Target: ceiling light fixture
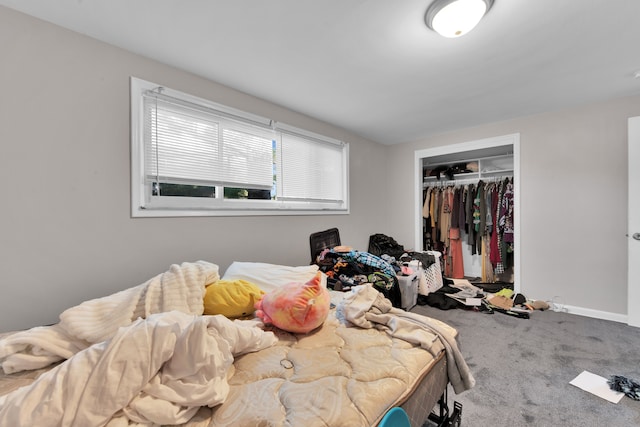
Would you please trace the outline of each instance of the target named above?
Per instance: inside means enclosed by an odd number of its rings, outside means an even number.
[[[445,37],[454,38],[464,35],[473,29],[492,6],[494,0],[434,0],[426,11],[425,19],[427,26]]]

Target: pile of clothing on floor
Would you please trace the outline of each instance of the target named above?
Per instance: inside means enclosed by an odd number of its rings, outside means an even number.
[[[528,319],[532,311],[539,310],[543,311],[550,308],[548,302],[537,300],[530,300],[520,293],[515,293],[512,289],[504,288],[494,293],[489,293],[465,279],[452,279],[444,278],[442,287],[437,290],[426,295],[418,295],[418,305],[428,305],[445,310],[459,308],[476,310],[480,312],[491,313],[497,312],[520,318]]]

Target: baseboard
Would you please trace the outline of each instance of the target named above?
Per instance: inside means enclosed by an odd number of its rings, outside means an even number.
[[[614,313],[591,309],[580,307],[568,305],[562,305],[555,303],[555,311],[564,311],[568,313],[573,314],[594,318],[606,320],[628,324],[628,316],[622,314]]]

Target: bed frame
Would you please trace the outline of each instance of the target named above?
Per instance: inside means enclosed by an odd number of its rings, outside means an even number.
[[[441,353],[430,371],[426,373],[422,381],[419,383],[417,388],[405,402],[400,405],[405,411],[409,417],[412,426],[447,427],[459,427],[461,422],[462,405],[455,400],[453,411],[450,411],[448,403],[448,387],[447,366],[445,354]]]

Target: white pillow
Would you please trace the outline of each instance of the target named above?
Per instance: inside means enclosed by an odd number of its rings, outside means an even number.
[[[233,262],[225,272],[221,280],[245,280],[256,285],[265,292],[269,292],[279,287],[292,282],[305,283],[312,279],[315,275],[319,268],[317,265],[299,266],[285,266],[266,263],[250,262]]]

